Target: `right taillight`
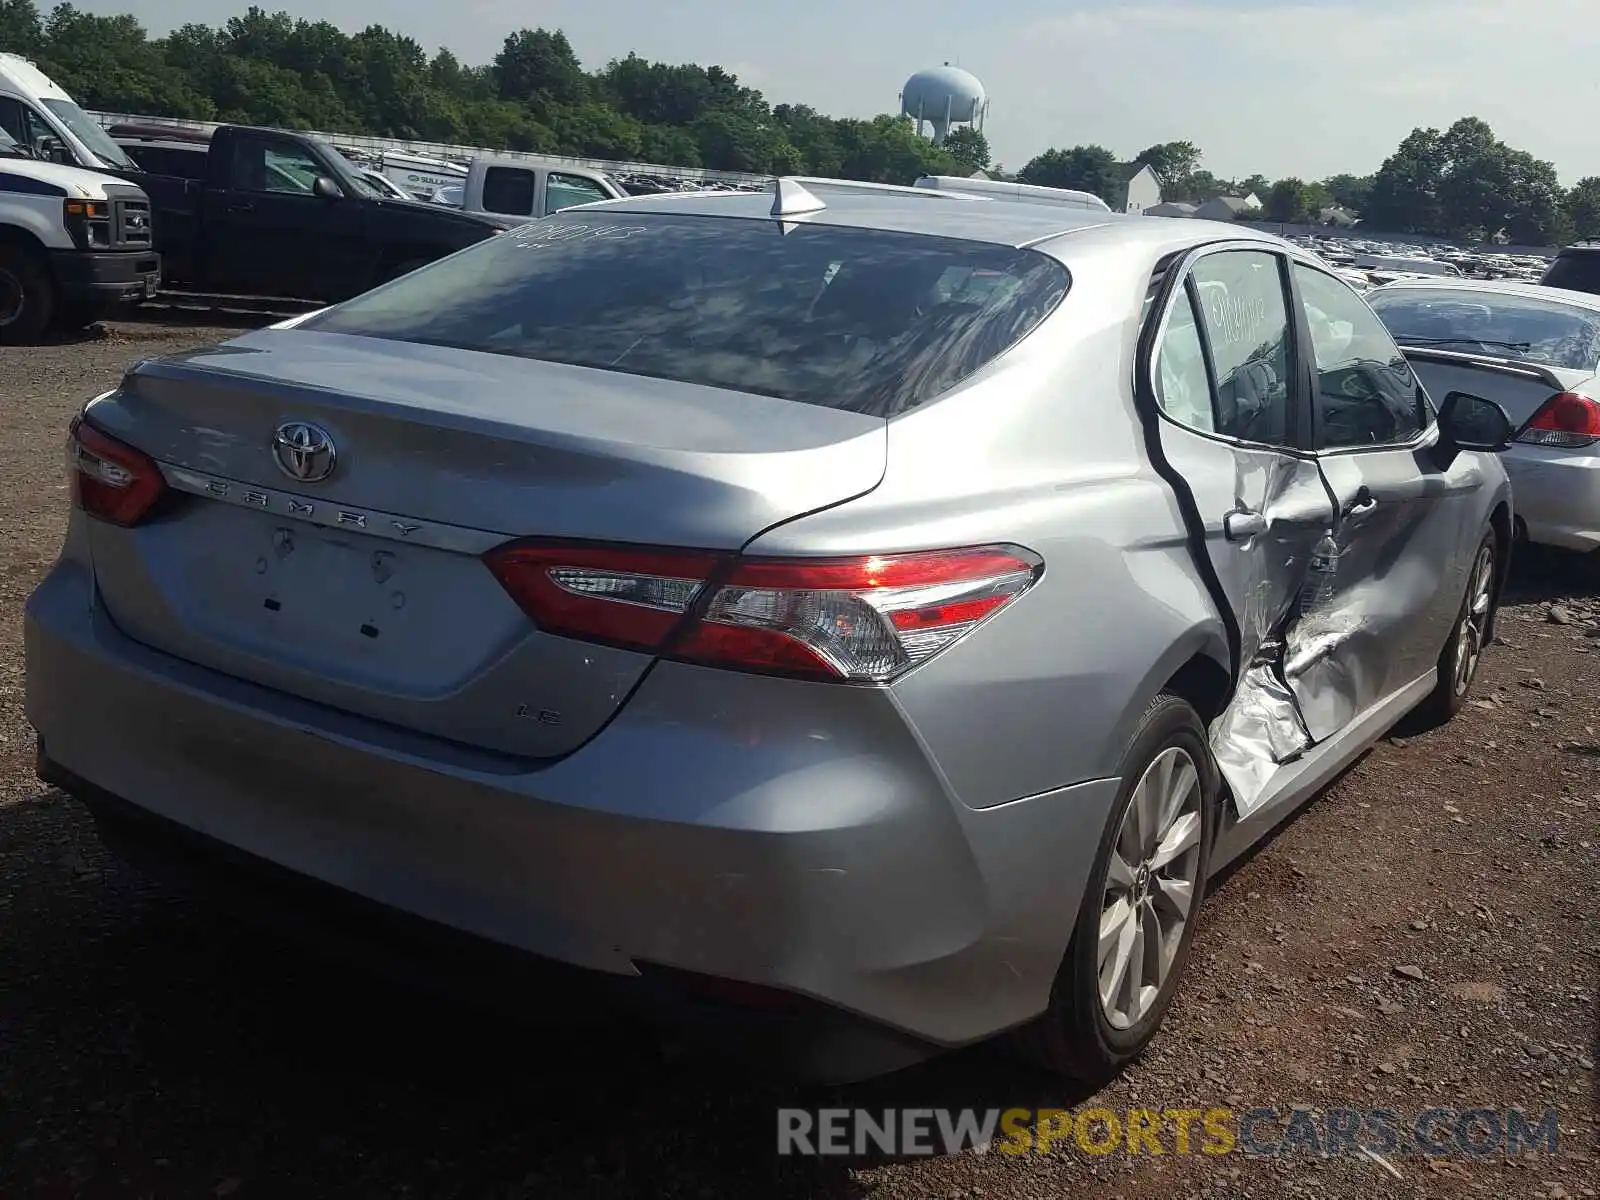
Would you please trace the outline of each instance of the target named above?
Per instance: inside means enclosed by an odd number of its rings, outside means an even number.
[[[69,470],[74,503],[91,516],[121,526],[133,525],[147,515],[168,490],[158,464],[146,454],[100,431],[80,415],[72,421],[69,433]]]
[[[1577,448],[1591,445],[1600,440],[1600,402],[1584,394],[1564,392],[1555,395],[1545,402],[1519,434],[1516,440],[1523,443],[1562,448]]]
[[[485,561],[507,591],[542,629],[553,633],[657,652],[684,661],[822,680],[880,683],[889,681],[946,648],[1028,590],[1042,573],[1043,561],[1029,551],[1010,545],[830,559],[747,559],[689,552],[518,542],[490,551]]]
[[[674,649],[675,656],[712,664],[816,678],[886,682],[942,650],[1030,588],[1040,573],[1042,561],[1027,551],[1007,546],[829,560],[760,560],[736,562],[731,573],[710,596],[683,640]]]

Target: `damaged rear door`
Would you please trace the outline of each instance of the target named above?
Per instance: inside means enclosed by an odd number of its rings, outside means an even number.
[[[1160,417],[1156,423],[1162,466],[1183,500],[1193,501],[1189,521],[1205,544],[1201,564],[1235,644],[1238,684],[1231,704],[1211,728],[1213,748],[1242,817],[1254,811],[1278,765],[1299,756],[1311,742],[1282,669],[1288,641],[1317,552],[1326,549],[1334,508],[1306,439],[1310,428],[1309,372],[1301,365],[1286,257],[1269,248],[1233,244],[1208,248],[1184,260],[1167,295],[1151,360],[1151,375]]]
[[[1362,714],[1427,675],[1434,666],[1461,598],[1464,571],[1479,542],[1477,495],[1483,480],[1473,455],[1436,460],[1434,413],[1417,376],[1379,318],[1345,283],[1309,265],[1296,262],[1293,271],[1315,383],[1313,442],[1322,474],[1335,505],[1336,521],[1305,589],[1306,603],[1289,633],[1285,672],[1313,741],[1330,739]]]

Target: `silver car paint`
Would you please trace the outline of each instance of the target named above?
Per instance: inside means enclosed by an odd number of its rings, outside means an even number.
[[[27,603],[28,712],[55,762],[127,800],[269,860],[419,915],[552,957],[623,975],[648,961],[794,989],[943,1045],[969,1042],[1043,1011],[1119,785],[1119,761],[1143,706],[1174,678],[1207,694],[1221,730],[1253,701],[1247,671],[1283,685],[1290,643],[1283,600],[1305,582],[1305,540],[1335,531],[1333,499],[1314,485],[1315,459],[1185,436],[1138,400],[1144,305],[1156,263],[1217,235],[1194,224],[1139,218],[1085,220],[1032,206],[838,195],[815,220],[1034,244],[1069,265],[1074,286],[1060,309],[1015,349],[939,400],[872,429],[843,414],[774,405],[759,444],[730,446],[693,418],[725,402],[715,391],[585,372],[571,384],[615,404],[615,423],[593,428],[562,406],[498,417],[493,388],[463,385],[563,377],[545,365],[288,330],[261,332],[175,364],[150,365],[94,412],[109,430],[206,483],[282,490],[266,449],[275,418],[337,419],[353,465],[329,504],[441,526],[438,534],[620,533],[633,541],[742,547],[749,553],[818,555],[1013,541],[1044,556],[1040,584],[979,630],[888,688],[837,687],[707,669],[554,638],[528,630],[494,588],[451,577],[438,550],[415,586],[443,613],[448,646],[373,677],[262,657],[243,629],[205,627],[205,574],[247,537],[242,506],[214,504],[199,552],[159,546],[157,529],[115,530],[74,511],[60,562]],[[1352,627],[1311,658],[1369,674],[1326,719],[1348,723],[1314,742],[1297,710],[1320,691],[1286,692],[1297,748],[1267,766],[1244,734],[1234,743],[1259,776],[1221,834],[1210,866],[1216,870],[1328,781],[1432,685],[1424,633],[1460,600],[1460,564],[1508,490],[1490,456],[1461,455],[1460,545],[1435,532],[1408,535],[1407,552],[1441,557],[1392,576],[1352,533],[1364,574],[1331,594]],[[512,732],[498,715],[527,677],[550,679],[576,717],[561,735]],[[763,218],[765,200],[731,197],[617,202],[637,210]],[[1221,526],[1242,479],[1260,496],[1272,536],[1228,544]],[[1371,602],[1385,631],[1404,614],[1424,621],[1414,643],[1355,637]],[[522,454],[547,455],[559,504],[530,486]],[[633,498],[601,518],[592,511],[601,477]],[[403,418],[404,434],[365,423],[379,410]],[[185,372],[207,390],[182,396],[169,385]],[[1245,235],[1248,244],[1296,255],[1277,239]],[[257,519],[256,542],[290,518]],[[743,474],[736,458],[750,451],[763,472]],[[361,462],[363,436],[389,440]],[[254,571],[255,546],[227,570]]]

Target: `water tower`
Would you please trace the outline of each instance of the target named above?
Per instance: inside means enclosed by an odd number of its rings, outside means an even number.
[[[941,66],[918,71],[905,84],[901,94],[901,114],[915,119],[918,134],[922,135],[924,122],[931,126],[934,144],[942,144],[953,125],[966,124],[982,130],[989,103],[984,87],[973,74],[946,63]]]

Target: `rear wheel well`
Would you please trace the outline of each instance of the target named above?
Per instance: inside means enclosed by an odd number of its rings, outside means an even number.
[[[1205,725],[1209,726],[1222,712],[1226,706],[1231,690],[1232,680],[1228,670],[1210,656],[1198,653],[1185,662],[1164,686],[1163,691],[1181,697],[1194,707]]]
[[[1492,642],[1495,636],[1500,599],[1509,573],[1511,553],[1514,537],[1514,529],[1508,504],[1501,502],[1490,515],[1490,525],[1495,537],[1495,547],[1496,563],[1495,567],[1494,602],[1487,629],[1487,641]]]

